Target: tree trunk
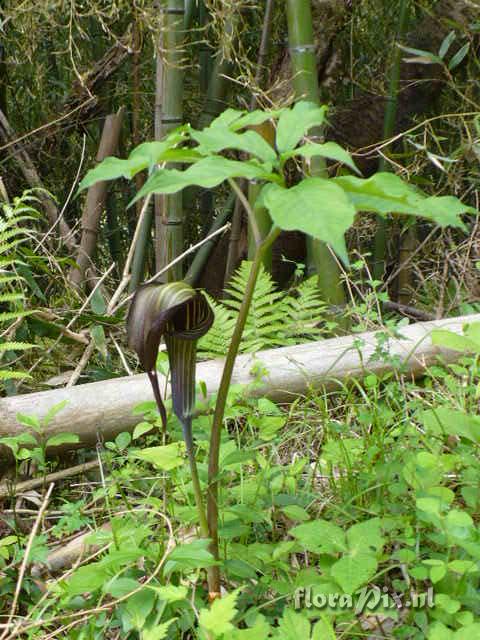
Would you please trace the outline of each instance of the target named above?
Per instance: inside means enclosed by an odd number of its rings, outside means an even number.
[[[80,286],[93,275],[92,271],[94,254],[96,249],[98,230],[100,219],[105,207],[108,188],[108,182],[102,181],[91,186],[88,190],[82,218],[81,227],[82,232],[80,245],[76,258],[76,267],[72,268],[69,278],[74,285]],[[116,114],[112,114],[106,117],[97,154],[96,161],[100,162],[106,158],[115,154],[118,146],[123,118],[124,111],[122,107]]]
[[[372,358],[378,348],[378,332],[374,331],[282,348],[242,355],[237,358],[231,384],[251,385],[245,390],[256,397],[266,396],[276,401],[291,401],[311,388],[330,389],[342,388],[353,379],[361,379],[369,373],[380,375],[392,371],[391,358],[398,356],[399,372],[408,377],[420,375],[440,357],[442,362],[451,363],[461,358],[463,354],[432,345],[430,335],[433,329],[443,328],[461,334],[465,323],[480,322],[480,314],[419,323],[402,328],[401,338],[391,336],[387,346],[389,357],[378,360]],[[25,431],[25,427],[17,423],[16,414],[37,415],[41,420],[53,406],[66,400],[67,404],[48,425],[44,434],[45,438],[63,432],[75,432],[80,438],[80,446],[93,446],[97,441],[110,440],[123,431],[132,430],[142,417],[132,413],[136,406],[153,398],[147,375],[136,375],[71,387],[0,399],[0,437],[14,436]],[[205,382],[209,396],[217,392],[224,363],[221,359],[198,363],[196,379]],[[266,372],[260,383],[252,385],[256,378],[252,371],[257,369],[260,361]],[[165,380],[161,379],[160,388],[165,388]],[[63,451],[72,445],[65,445]]]

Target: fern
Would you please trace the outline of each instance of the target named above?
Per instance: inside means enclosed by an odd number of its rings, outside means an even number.
[[[321,333],[317,326],[322,319],[322,313],[325,307],[319,297],[315,278],[311,278],[289,292],[277,291],[271,276],[262,267],[258,277],[240,348],[241,352],[255,352],[262,349],[279,347],[319,338]],[[207,357],[216,357],[226,355],[248,279],[251,266],[250,262],[244,261],[235,274],[226,290],[228,298],[220,303],[208,298],[215,314],[215,320],[211,329],[199,342],[200,355]]]
[[[14,200],[13,205],[3,204],[0,213],[0,359],[15,360],[16,352],[29,350],[35,346],[31,343],[16,341],[14,337],[16,332],[15,323],[21,318],[27,316],[30,312],[25,309],[25,295],[23,287],[23,280],[18,274],[16,268],[20,264],[18,248],[26,239],[29,233],[25,224],[37,217],[37,213],[30,203],[36,202],[36,198],[28,191]],[[0,368],[0,380],[6,382],[14,379],[19,380],[29,377],[26,372],[18,370],[14,371],[4,367]]]

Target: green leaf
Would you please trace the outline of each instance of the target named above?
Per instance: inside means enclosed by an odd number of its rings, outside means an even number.
[[[90,333],[93,339],[95,346],[100,353],[105,359],[107,356],[107,348],[105,332],[103,326],[98,324],[96,324],[91,326]]]
[[[108,581],[103,587],[103,592],[111,595],[115,598],[119,598],[132,592],[136,590],[140,586],[139,582],[131,578],[121,577],[115,577]]]
[[[90,593],[99,589],[108,581],[110,577],[105,569],[102,570],[98,563],[94,563],[80,567],[67,582],[65,586],[65,589],[69,596],[74,596],[86,593]]]
[[[231,123],[230,128],[235,131],[250,126],[258,126],[269,120],[272,120],[276,118],[282,113],[282,109],[268,111],[258,110],[246,113]]]
[[[294,156],[300,156],[309,159],[316,156],[321,156],[345,164],[358,173],[360,173],[350,154],[338,144],[333,142],[327,142],[322,144],[316,143],[308,143],[293,150],[282,154],[282,161]]]
[[[326,105],[318,106],[317,104],[305,101],[300,101],[291,109],[284,109],[279,117],[276,138],[276,146],[280,154],[293,150],[308,131],[313,127],[319,126],[323,124],[327,110]]]
[[[268,172],[253,161],[243,162],[227,159],[220,156],[210,156],[199,161],[184,171],[173,169],[159,169],[149,178],[143,187],[137,194],[129,206],[138,200],[151,193],[173,194],[188,186],[198,186],[210,189],[217,186],[229,178],[242,177],[248,179],[261,179],[269,176]]]
[[[418,418],[428,432],[440,435],[455,435],[475,443],[480,443],[480,417],[475,415],[470,415],[460,411],[443,407],[419,412]]]
[[[16,416],[17,421],[24,426],[32,428],[37,431],[41,429],[41,425],[39,420],[37,416],[32,416],[20,413],[17,413]]]
[[[271,163],[275,162],[276,158],[276,153],[268,143],[256,131],[250,131],[240,134],[233,132],[226,126],[211,126],[199,131],[192,130],[190,135],[199,145],[196,150],[203,154],[217,153],[225,149],[233,149],[243,151],[257,156],[262,162]]]
[[[304,522],[310,520],[310,516],[306,510],[301,507],[297,505],[287,505],[280,510],[289,518],[300,522]]]
[[[131,595],[128,599],[126,605],[126,609],[131,622],[135,629],[141,631],[145,625],[147,619],[154,607],[156,598],[154,593],[150,590],[145,588]]]
[[[459,335],[456,333],[442,329],[432,330],[431,336],[432,344],[441,346],[456,351],[470,353],[480,353],[480,341],[475,340],[470,338],[465,335]],[[476,323],[476,324],[480,327],[480,323]]]
[[[335,553],[347,550],[345,534],[342,529],[336,525],[325,520],[316,520],[311,522],[299,525],[293,528],[290,532],[307,550],[315,552],[331,553]]]
[[[413,58],[404,59],[404,61],[410,63],[433,64],[442,64],[442,58],[428,51],[409,47],[398,44],[396,45],[402,50],[413,55]]]
[[[436,621],[431,625],[429,626],[428,635],[428,640],[453,640],[454,636],[453,632],[446,627],[443,623]]]
[[[147,448],[140,451],[136,451],[131,454],[134,458],[142,459],[152,464],[157,468],[165,471],[169,471],[184,464],[183,452],[184,448],[184,444],[180,442],[175,442],[167,445]]]
[[[60,446],[64,444],[77,444],[80,440],[78,435],[73,433],[59,433],[47,439],[46,446],[51,447]]]
[[[93,169],[89,171],[79,185],[79,192],[100,181],[107,181],[123,177],[127,179],[131,179],[139,172],[147,168],[151,168],[156,164],[162,162],[164,154],[173,148],[172,147],[183,139],[183,137],[180,131],[174,131],[164,140],[144,143],[139,145],[132,151],[127,159],[122,159],[114,157],[110,157],[106,158]]]
[[[63,400],[56,404],[51,407],[45,416],[42,421],[44,426],[48,426],[58,413],[62,411],[64,407],[68,404],[69,400]]]
[[[132,438],[134,440],[151,431],[154,427],[155,426],[151,423],[147,422],[142,422],[138,424],[137,424],[133,431]]]
[[[377,561],[375,557],[366,553],[359,553],[355,554],[346,554],[331,567],[331,574],[338,583],[345,593],[351,594],[367,583],[375,575],[377,568]]]
[[[451,59],[448,65],[448,70],[452,70],[462,63],[464,59],[469,51],[470,47],[470,43],[468,42],[464,45],[463,45]]]
[[[160,624],[156,626],[152,629],[146,629],[142,630],[141,640],[164,640],[167,635],[169,626],[175,621],[177,620],[177,617],[174,617],[165,622]]]
[[[107,304],[104,297],[98,287],[93,293],[90,302],[90,306],[93,312],[98,315],[104,315],[107,310]]]
[[[310,638],[310,623],[303,613],[299,613],[289,608],[285,608],[283,615],[279,623],[278,629],[279,633],[278,638],[282,640],[297,640]]]
[[[262,615],[258,615],[253,626],[247,629],[234,629],[229,636],[233,640],[267,640],[270,634],[271,627]]]
[[[219,637],[233,631],[234,627],[231,623],[237,612],[235,605],[240,591],[240,589],[236,589],[235,591],[221,598],[215,599],[209,609],[201,609],[199,617],[199,623],[200,627],[215,637]]]
[[[263,415],[261,416],[253,416],[249,418],[249,424],[250,424],[259,431],[259,436],[261,440],[268,441],[274,438],[279,430],[285,425],[287,420],[285,416],[275,416]]]
[[[195,541],[177,546],[169,555],[165,565],[164,572],[166,575],[176,571],[188,571],[211,566],[218,564],[214,557],[209,550],[210,543],[209,540],[200,539]]]
[[[343,189],[332,181],[320,178],[307,178],[297,185],[289,189],[284,189],[276,185],[268,185],[262,189],[261,197],[273,220],[277,226],[284,230],[298,230],[323,241],[331,246],[344,263],[348,265],[348,258],[344,235],[353,223],[355,214],[355,208]]]
[[[390,213],[404,214],[427,218],[435,222],[442,227],[449,226],[465,228],[459,217],[461,213],[475,213],[475,210],[453,196],[429,197],[406,183],[399,177],[394,174],[385,172],[380,172],[367,179],[358,178],[354,176],[342,176],[331,179],[334,183],[342,187],[358,211],[371,211],[383,215]]]
[[[364,552],[381,551],[385,543],[385,540],[381,533],[381,519],[375,518],[351,526],[346,535],[349,549],[351,553]]]
[[[159,586],[148,586],[148,588],[153,589],[160,599],[166,602],[170,603],[179,601],[187,599],[188,590],[186,586],[178,586],[170,584],[169,585]]]
[[[439,50],[438,54],[441,59],[443,60],[443,59],[447,53],[451,45],[454,41],[456,37],[455,31],[451,31],[444,39],[441,44]]]

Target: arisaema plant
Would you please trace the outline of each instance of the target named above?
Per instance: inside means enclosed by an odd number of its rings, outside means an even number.
[[[240,195],[237,178],[262,184],[255,207],[268,209],[272,222],[271,228],[262,233],[254,208],[244,201],[256,246],[250,274],[226,359],[217,397],[211,433],[209,460],[207,512],[208,530],[214,553],[219,560],[218,529],[218,484],[220,437],[231,376],[261,263],[266,252],[282,230],[298,230],[330,246],[346,268],[349,263],[345,235],[358,213],[373,212],[382,217],[392,213],[425,218],[440,226],[464,227],[460,214],[475,211],[453,196],[430,197],[392,173],[380,172],[366,179],[345,173],[336,177],[308,175],[292,186],[287,183],[286,164],[294,158],[301,160],[306,167],[314,158],[326,158],[359,174],[350,154],[336,143],[310,140],[307,134],[324,123],[327,107],[301,100],[291,108],[267,111],[244,112],[229,108],[200,132],[188,124],[172,132],[163,141],[141,144],[126,159],[108,158],[87,174],[80,187],[85,188],[98,181],[123,177],[131,179],[140,171],[148,170],[150,176],[133,201],[152,194],[174,194],[191,185],[211,189],[226,181]],[[138,350],[142,364],[148,372],[157,395],[154,354],[161,336],[165,335],[171,361],[176,368],[181,359],[193,366],[194,354],[184,343],[175,342],[174,335],[186,341],[197,334],[192,322],[196,318],[202,331],[209,325],[208,311],[194,291],[185,289],[185,283],[175,283],[172,289],[142,288],[135,298],[129,320],[131,344]],[[175,412],[183,422],[186,438],[191,438],[191,424],[184,414],[192,411],[192,380],[172,371]],[[270,120],[276,130],[275,145],[271,145],[252,128]],[[216,565],[208,574],[210,597],[216,597],[220,591],[220,575]],[[185,165],[186,169],[164,168],[167,161]],[[242,161],[231,159],[238,151],[248,158]],[[148,320],[142,316],[142,309],[149,309]],[[194,470],[193,454],[189,453]],[[202,532],[207,525],[201,521]]]
[[[206,334],[213,322],[214,315],[205,297],[183,281],[164,284],[147,284],[138,288],[131,304],[127,320],[127,332],[129,345],[137,354],[142,367],[148,375],[165,431],[167,426],[167,415],[160,391],[156,368],[156,364],[161,338],[165,340],[169,360],[173,411],[181,423],[192,475],[192,480],[202,535],[208,538],[208,530],[194,452],[192,428],[192,419],[195,406],[195,378],[197,341]]]

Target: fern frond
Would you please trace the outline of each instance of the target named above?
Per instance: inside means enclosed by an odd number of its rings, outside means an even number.
[[[269,273],[261,268],[258,277],[240,347],[240,352],[255,352],[263,349],[291,345],[299,342],[317,339],[322,335],[318,325],[326,308],[319,296],[315,277],[308,279],[290,292],[278,291]],[[226,291],[229,297],[220,303],[208,298],[215,314],[215,321],[210,331],[199,342],[199,353],[208,357],[226,355],[238,313],[248,281],[251,266],[250,262],[244,261],[234,275]]]

